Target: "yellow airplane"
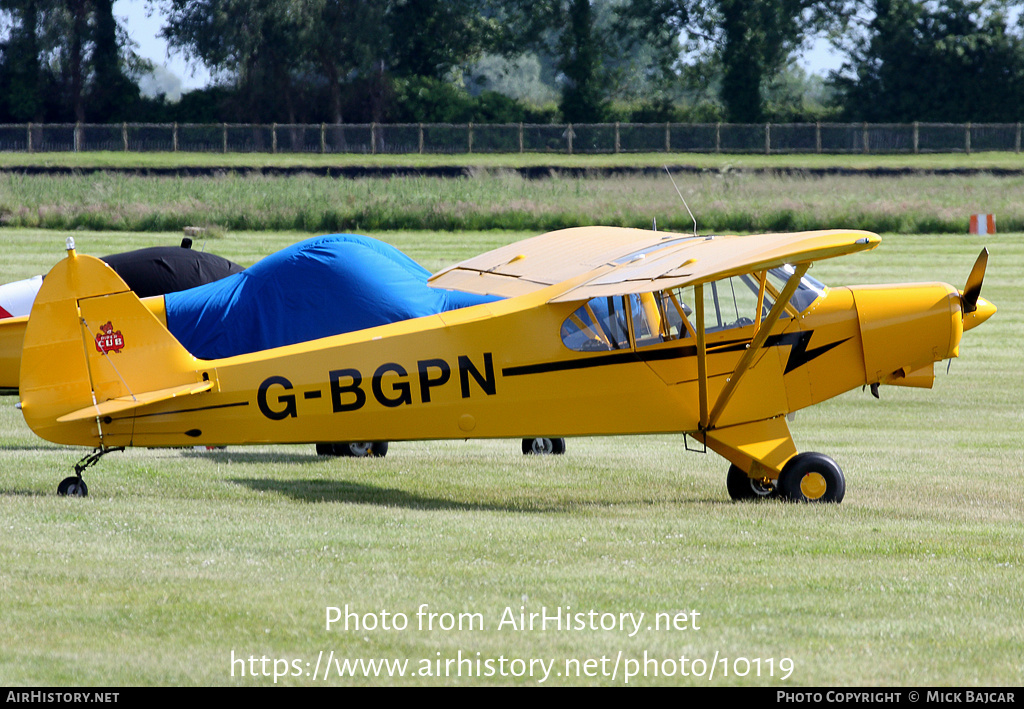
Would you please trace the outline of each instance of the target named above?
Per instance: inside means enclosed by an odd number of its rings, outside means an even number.
[[[825,454],[796,451],[786,415],[864,385],[932,386],[935,362],[957,356],[962,333],[989,319],[996,307],[979,296],[988,256],[983,250],[962,291],[942,283],[827,288],[806,274],[814,261],[876,248],[881,238],[866,231],[836,230],[742,236],[702,236],[612,227],[579,227],[547,233],[472,258],[430,276],[431,288],[498,298],[488,302],[302,342],[215,359],[193,357],[169,331],[161,298],[142,301],[100,260],[76,253],[73,243],[42,283],[26,327],[20,377],[20,409],[33,432],[52,442],[93,448],[58,489],[61,494],[86,495],[82,472],[109,451],[130,447],[295,443],[362,441],[365,453],[388,441],[484,438],[552,439],[556,437],[683,432],[730,461],[726,489],[737,500],[776,496],[795,501],[841,502],[846,490],[841,468]]]

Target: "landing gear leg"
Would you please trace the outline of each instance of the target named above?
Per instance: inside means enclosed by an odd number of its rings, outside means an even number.
[[[75,464],[75,476],[66,477],[58,486],[58,496],[86,497],[88,493],[88,488],[82,477],[82,473],[90,467],[97,464],[102,457],[110,452],[123,451],[124,447],[110,448],[104,448],[100,447],[84,457]]]

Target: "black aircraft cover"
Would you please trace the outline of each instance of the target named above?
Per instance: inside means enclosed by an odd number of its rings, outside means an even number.
[[[146,248],[102,257],[139,297],[148,297],[185,290],[222,279],[227,276],[245,270],[240,265],[217,255],[191,250],[190,240],[186,239],[181,246],[163,246]]]

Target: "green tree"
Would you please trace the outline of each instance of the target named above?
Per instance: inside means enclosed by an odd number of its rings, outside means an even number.
[[[966,121],[1007,122],[1020,120],[1024,109],[1024,42],[1019,34],[1014,34],[1007,18],[1011,3],[986,0],[946,0],[931,5],[907,0],[873,0],[873,15],[864,34],[849,41],[850,61],[831,77],[846,119],[874,121]]]
[[[389,35],[384,28],[384,4],[372,0],[314,0],[307,5],[307,45],[312,64],[325,80],[328,92],[331,122],[343,123],[345,86],[353,75],[382,79],[379,67],[389,42]],[[365,82],[368,86],[366,94],[369,103],[382,94],[380,87],[370,86]],[[367,113],[379,120],[382,110],[381,105],[372,105]]]
[[[689,10],[689,48],[703,55],[716,57],[722,70],[720,96],[729,121],[740,123],[762,122],[765,118],[765,91],[768,83],[784,69],[788,60],[808,36],[825,31],[837,32],[849,19],[851,3],[844,0],[693,0]]]
[[[9,16],[11,28],[6,42],[0,46],[0,116],[16,121],[39,121],[43,119],[44,101],[44,76],[41,65],[41,26],[44,9],[42,0],[1,0],[0,11]]]
[[[101,122],[130,117],[139,97],[137,85],[127,75],[125,68],[129,63],[138,64],[125,33],[118,25],[112,13],[112,0],[0,0],[0,10],[10,18],[11,30],[0,60],[0,111],[13,120],[50,121],[87,121]]]
[[[91,86],[86,98],[89,120],[99,122],[126,120],[132,116],[140,95],[138,85],[126,76],[123,66],[121,42],[118,36],[117,23],[113,15],[113,0],[93,0],[94,9],[93,38],[93,48],[91,56],[92,74]]]
[[[238,108],[241,120],[296,120],[299,116],[328,115],[336,123],[344,119],[347,89],[358,88],[365,101],[356,111],[378,122],[386,117],[390,97],[394,94],[393,77],[445,78],[454,68],[478,56],[495,24],[482,14],[483,0],[309,0],[299,4],[286,0],[163,0],[169,16],[162,32],[173,48],[191,59],[198,59],[234,84],[242,101]],[[328,96],[328,110],[316,107],[314,98],[323,86]]]
[[[675,0],[638,0],[634,3],[606,0],[600,4],[589,0],[507,0],[496,13],[506,30],[504,45],[497,45],[507,56],[518,56],[528,49],[554,58],[554,66],[558,73],[562,119],[571,122],[598,122],[607,119],[609,97],[615,89],[615,69],[621,69],[621,54],[647,32],[663,33],[665,26],[657,24],[654,9],[667,5],[678,7]]]
[[[308,50],[305,20],[309,17],[287,0],[172,0],[164,5],[168,13],[162,33],[171,48],[182,52],[187,58],[200,60],[214,71],[230,78],[236,85],[240,114],[250,121],[276,121],[295,122],[301,103],[296,78],[308,68]]]
[[[387,4],[386,19],[390,42],[390,72],[397,76],[415,76],[444,80],[454,69],[479,58],[484,48],[494,41],[498,30],[494,22],[484,15],[485,5],[479,0],[393,0]]]
[[[559,44],[560,68],[565,78],[559,107],[566,122],[598,121],[603,120],[606,110],[606,100],[599,84],[601,65],[599,44],[595,35],[594,20],[590,0],[572,0],[565,9],[567,24],[560,36]]]

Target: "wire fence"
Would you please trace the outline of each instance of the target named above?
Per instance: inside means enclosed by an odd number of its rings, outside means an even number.
[[[966,153],[986,151],[1021,152],[1022,124],[916,123],[902,124],[830,123],[758,124],[622,123],[582,124],[158,124],[129,123],[115,124],[0,124],[0,152],[71,152],[104,151],[139,152],[393,154],[549,153],[553,154],[686,153],[787,154],[799,153],[872,154],[897,153]]]

